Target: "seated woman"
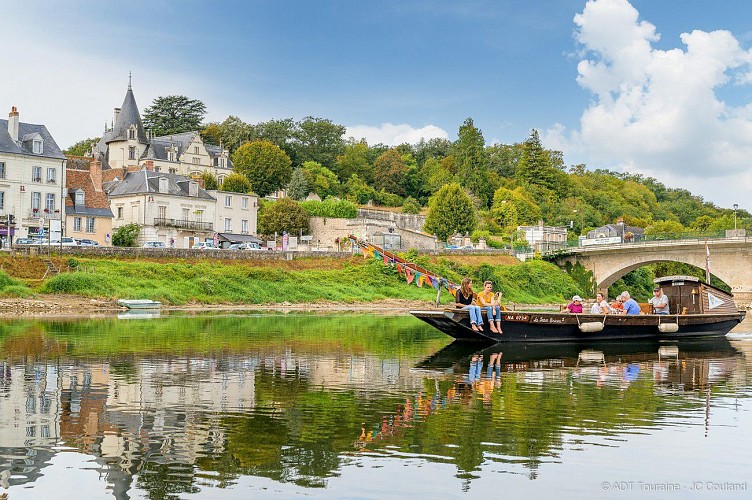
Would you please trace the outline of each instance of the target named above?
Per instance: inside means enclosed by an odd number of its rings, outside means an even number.
[[[480,307],[476,303],[475,295],[472,289],[472,281],[468,276],[462,280],[460,288],[456,292],[456,307],[469,311],[471,326],[474,331],[483,331],[483,321]]]
[[[491,331],[500,334],[502,333],[501,326],[500,301],[501,297],[501,292],[494,294],[492,290],[494,284],[490,281],[484,281],[484,290],[477,294],[477,301],[482,310],[486,311]]]
[[[571,302],[569,303],[562,312],[577,313],[583,313],[582,298],[578,295],[574,295]]]
[[[598,292],[596,296],[596,300],[591,307],[591,314],[610,314],[610,308],[608,304],[605,300],[603,293]]]

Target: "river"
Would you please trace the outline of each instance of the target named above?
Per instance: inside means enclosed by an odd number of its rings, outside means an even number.
[[[175,315],[153,319],[11,320],[0,324],[0,494],[8,493],[8,500],[51,498],[246,498],[250,497],[379,498],[402,496],[444,498],[499,497],[621,498],[638,495],[653,498],[741,498],[752,494],[749,466],[752,430],[752,325],[747,321],[724,339],[670,343],[627,343],[491,347],[454,345],[442,334],[409,316],[286,314]]]

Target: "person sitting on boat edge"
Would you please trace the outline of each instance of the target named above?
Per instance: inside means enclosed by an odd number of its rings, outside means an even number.
[[[493,281],[485,281],[483,291],[477,294],[477,301],[483,312],[486,311],[491,331],[500,334],[502,333],[501,326],[501,318],[500,309],[501,291],[496,294],[493,293]]]
[[[610,306],[608,304],[605,300],[603,293],[596,293],[596,299],[592,306],[590,310],[591,314],[609,314],[610,310]]]
[[[571,313],[582,313],[583,311],[582,302],[582,298],[578,295],[574,295],[571,302],[566,306],[565,311]]]
[[[647,302],[652,305],[655,314],[669,314],[670,310],[668,297],[662,293],[662,289],[659,287],[655,287],[653,291],[655,295]]]
[[[610,306],[611,311],[615,314],[624,314],[624,310],[623,299],[621,295],[618,295]]]
[[[474,331],[483,331],[483,323],[481,310],[479,306],[475,304],[475,295],[472,289],[472,281],[468,276],[462,280],[460,288],[456,292],[456,307],[469,311],[471,326]]]
[[[633,299],[631,297],[628,291],[624,291],[621,296],[624,304],[624,313],[627,315],[639,315],[641,312],[639,304]]]

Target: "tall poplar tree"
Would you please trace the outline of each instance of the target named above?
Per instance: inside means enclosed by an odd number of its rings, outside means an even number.
[[[488,176],[488,160],[485,149],[485,141],[481,131],[475,127],[472,118],[467,118],[459,129],[458,138],[453,147],[453,153],[456,164],[458,177],[462,185],[473,193],[480,201],[484,207],[488,207],[493,196],[493,189]]]

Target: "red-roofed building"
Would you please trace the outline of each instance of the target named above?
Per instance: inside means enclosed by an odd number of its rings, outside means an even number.
[[[90,158],[69,156],[67,164],[66,175],[65,219],[66,228],[65,235],[79,240],[92,240],[103,246],[111,245],[113,215],[108,197],[103,189],[103,175],[101,163]]]

